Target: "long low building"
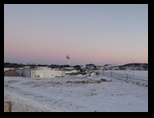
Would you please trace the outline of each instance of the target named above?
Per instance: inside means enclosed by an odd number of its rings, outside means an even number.
[[[65,72],[61,70],[56,70],[49,68],[35,68],[37,69],[33,68],[35,69],[25,68],[21,70],[19,69],[16,71],[19,72],[21,76],[25,77],[36,78],[47,78],[60,77],[64,77],[65,76]]]

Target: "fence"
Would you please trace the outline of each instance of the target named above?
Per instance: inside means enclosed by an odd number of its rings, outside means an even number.
[[[111,71],[112,72],[103,72],[103,75],[109,77],[110,77],[114,79],[120,80],[125,82],[129,82],[143,86],[148,87],[148,80],[145,80],[143,77],[135,76],[128,74],[121,74],[115,73]]]

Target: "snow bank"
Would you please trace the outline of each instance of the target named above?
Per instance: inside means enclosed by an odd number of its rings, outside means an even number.
[[[12,104],[12,112],[62,112],[66,110],[61,110],[54,108],[48,107],[39,103],[34,100],[25,98],[26,97],[21,96],[18,94],[14,92],[11,92],[7,90],[5,90],[4,93],[4,97],[5,101],[10,101]]]

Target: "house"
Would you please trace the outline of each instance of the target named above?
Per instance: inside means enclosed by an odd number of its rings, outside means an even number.
[[[19,73],[17,71],[13,70],[9,70],[4,72],[4,76],[19,76]]]
[[[65,75],[64,71],[56,69],[52,69],[47,67],[37,67],[33,69],[29,68],[25,68],[21,71],[22,70],[16,70],[21,73],[19,74],[23,76],[23,77],[38,78],[47,78],[60,77],[64,77]]]

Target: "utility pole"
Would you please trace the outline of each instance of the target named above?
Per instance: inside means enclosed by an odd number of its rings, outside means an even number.
[[[111,79],[112,77],[112,69],[113,67],[111,65]]]
[[[113,67],[112,65],[113,72],[115,68],[114,65],[114,60],[113,62]]]
[[[133,77],[134,75],[134,59],[133,61]]]

